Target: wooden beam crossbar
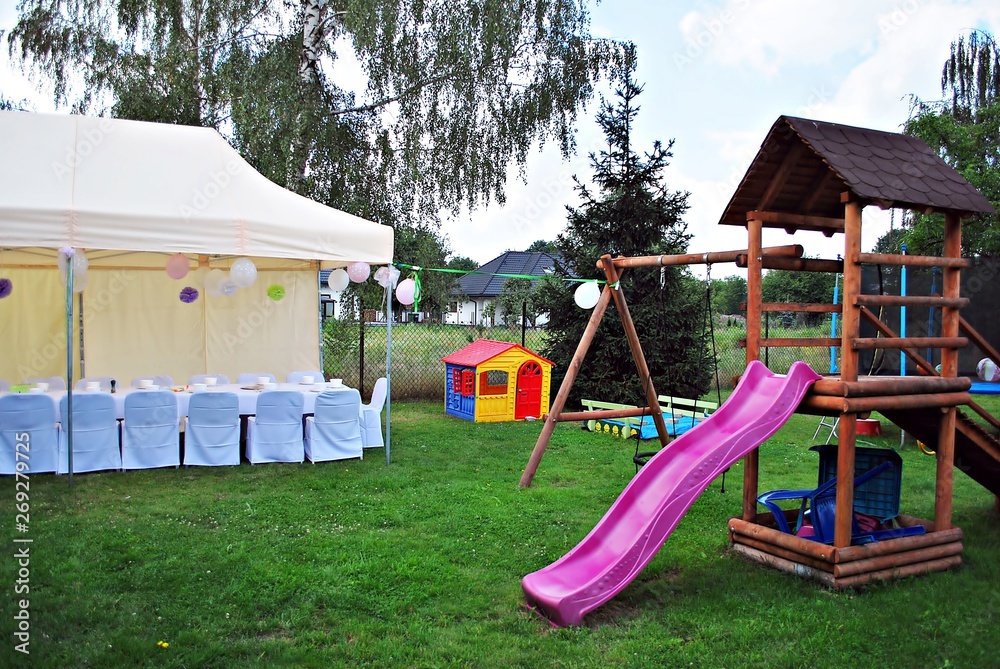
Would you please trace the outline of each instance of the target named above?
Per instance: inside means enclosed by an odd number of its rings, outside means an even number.
[[[832,273],[843,273],[844,261],[819,259],[764,256],[761,260],[761,269],[772,269],[796,271]],[[736,258],[736,266],[743,268],[748,267],[748,256],[744,254]]]
[[[936,296],[910,296],[888,295],[864,295],[856,295],[854,302],[855,306],[880,307],[899,307],[897,306],[952,308],[960,309],[969,306],[969,298],[948,298]]]
[[[896,254],[861,253],[858,261],[863,264],[878,264],[898,266],[927,267],[948,267],[967,268],[971,266],[971,260],[964,258],[951,258],[931,256],[921,256]]]
[[[753,210],[747,212],[747,220],[756,220],[761,222],[763,227],[774,228],[791,228],[807,230],[838,232],[843,232],[845,228],[845,219],[769,211]]]
[[[762,311],[771,313],[778,312],[809,313],[842,313],[842,304],[798,303],[776,303],[768,302],[761,305]],[[745,311],[745,303],[741,305]]]
[[[968,339],[964,337],[909,337],[905,338],[857,338],[851,341],[853,350],[888,349],[923,348],[938,348],[951,350],[965,348],[968,344]]]
[[[621,257],[613,258],[612,262],[616,268],[676,266],[736,262],[740,256],[744,256],[749,252],[745,249],[740,250],[672,255],[628,257]],[[762,253],[766,256],[776,256],[792,258],[800,258],[804,252],[804,246],[795,244],[762,248]],[[604,267],[599,260],[598,267]]]

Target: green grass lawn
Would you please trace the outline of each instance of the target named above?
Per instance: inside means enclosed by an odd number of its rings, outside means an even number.
[[[587,534],[634,474],[634,444],[565,424],[558,427],[531,489],[518,489],[518,480],[542,425],[538,423],[475,424],[447,417],[439,403],[397,403],[392,406],[393,465],[386,467],[383,450],[369,451],[365,460],[319,464],[243,466],[79,475],[69,490],[66,477],[39,475],[30,478],[30,532],[15,532],[15,485],[9,476],[0,481],[6,512],[0,515],[0,535],[7,541],[0,562],[1,667],[875,667],[997,667],[992,642],[1000,611],[1000,538],[991,494],[956,472],[954,522],[965,530],[965,565],[954,571],[843,593],[748,563],[727,550],[726,519],[740,513],[742,467],[710,485],[653,561],[620,596],[589,615],[580,629],[556,629],[525,608],[519,579],[557,559]],[[796,416],[762,448],[761,489],[815,485],[817,454],[808,450],[818,418]],[[935,462],[910,443],[901,450],[904,462],[903,513],[932,516]],[[30,536],[30,657],[13,651],[18,594],[14,538]],[[884,423],[883,445],[899,444],[899,433]]]

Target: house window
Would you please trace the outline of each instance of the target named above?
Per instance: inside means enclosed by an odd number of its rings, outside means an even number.
[[[462,394],[468,396],[475,396],[475,372],[471,369],[466,369],[461,371],[462,377]]]
[[[500,370],[491,370],[480,373],[480,395],[503,395],[507,394],[508,388],[508,372]]]

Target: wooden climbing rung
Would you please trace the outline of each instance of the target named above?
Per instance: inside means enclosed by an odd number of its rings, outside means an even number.
[[[933,296],[908,296],[886,295],[857,295],[854,301],[855,306],[879,307],[886,306],[892,307],[901,306],[924,307],[935,307],[966,308],[969,304],[969,298],[949,298]]]
[[[964,337],[923,337],[887,338],[859,338],[851,341],[853,350],[886,349],[923,348],[959,349],[968,346],[968,339]]]
[[[921,256],[894,254],[860,253],[859,262],[863,264],[879,264],[899,266],[928,267],[950,267],[967,268],[971,266],[971,260],[964,258],[951,258],[931,256]]]

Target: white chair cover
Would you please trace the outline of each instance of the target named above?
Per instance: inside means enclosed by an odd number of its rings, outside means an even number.
[[[26,462],[27,468],[21,470],[24,475],[57,471],[59,434],[56,408],[50,397],[39,394],[13,394],[0,396],[0,474],[16,474],[18,461]]]
[[[362,436],[365,448],[378,447],[384,447],[381,414],[385,403],[387,391],[387,381],[385,377],[381,377],[375,383],[369,403],[361,405],[361,420]]]
[[[242,373],[238,375],[237,384],[256,384],[259,378],[264,377],[268,378],[268,382],[272,383],[276,383],[276,378],[273,374],[267,373]]]
[[[75,387],[76,390],[85,390],[88,383],[99,382],[101,391],[110,392],[112,388],[113,377],[105,376],[107,377],[85,377],[76,382]],[[50,389],[52,388],[50,384]]]
[[[0,392],[7,391],[11,390],[10,389],[10,383],[6,380],[4,379],[0,379]]]
[[[174,385],[173,380],[170,376],[162,375],[150,375],[133,378],[130,384],[132,388],[136,388],[140,387],[140,382],[144,380],[151,380],[153,384],[158,386],[162,389],[168,389]]]
[[[317,384],[325,381],[322,371],[295,371],[289,373],[286,378],[286,383],[300,383],[305,376],[311,376]]]
[[[122,466],[119,429],[114,398],[109,393],[73,393],[73,473],[80,473],[105,470],[120,470]],[[64,395],[60,400],[59,474],[68,473],[68,436],[68,398]]]
[[[183,464],[188,465],[223,466],[240,464],[240,424],[239,403],[237,395],[231,392],[216,392],[208,391],[193,394],[190,399],[185,434],[185,442]]]
[[[49,387],[49,390],[67,390],[66,380],[59,376],[53,376],[51,377],[33,377],[25,379],[25,383],[31,385],[41,382],[47,383]]]
[[[320,394],[316,400],[314,415],[306,418],[306,429],[305,454],[311,462],[356,458],[363,458],[363,447],[360,414],[361,398],[356,388],[338,391],[327,391]]]
[[[192,385],[198,383],[205,383],[205,379],[211,377],[217,379],[217,384],[229,384],[230,382],[228,377],[223,374],[197,374],[190,377],[189,382]]]
[[[247,457],[251,464],[270,462],[302,462],[304,458],[304,450],[302,420],[304,399],[301,392],[276,390],[262,392],[257,398],[256,415],[248,417],[246,449]]]
[[[177,399],[174,393],[168,390],[130,392],[126,397],[124,404],[124,418],[122,422],[122,450],[123,470],[174,466],[180,465],[179,421]]]

